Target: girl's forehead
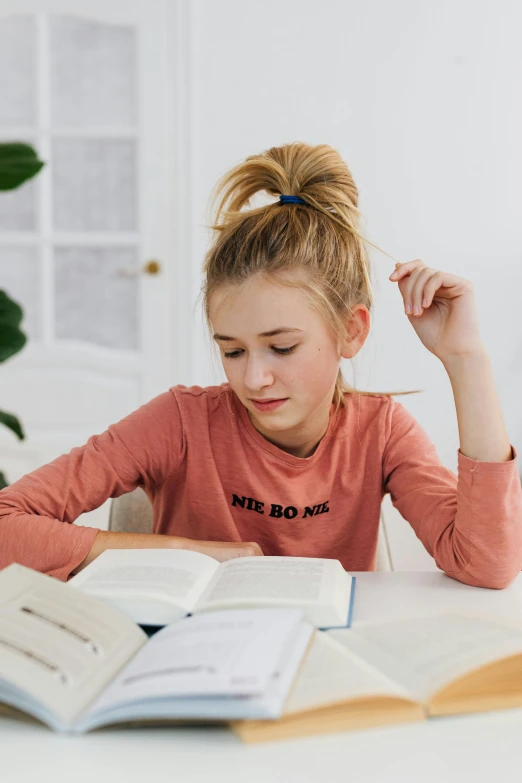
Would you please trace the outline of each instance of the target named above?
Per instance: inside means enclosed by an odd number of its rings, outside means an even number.
[[[250,278],[240,283],[224,284],[218,287],[211,296],[209,302],[210,313],[214,317],[226,311],[231,312],[237,309],[250,308],[269,307],[274,310],[287,307],[298,309],[309,306],[309,301],[303,289],[299,285],[300,280],[296,277],[287,277],[298,285],[286,285],[282,282],[259,275]]]
[[[213,331],[217,333],[236,337],[251,333],[257,335],[285,327],[305,331],[318,316],[312,311],[309,299],[301,288],[287,286],[267,281],[255,280],[239,285],[216,290],[210,301],[209,313]]]

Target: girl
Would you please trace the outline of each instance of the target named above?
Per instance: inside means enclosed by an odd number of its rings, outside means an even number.
[[[423,429],[391,393],[363,393],[344,384],[339,359],[356,356],[368,336],[372,298],[367,254],[359,230],[358,192],[347,166],[331,146],[294,143],[252,156],[229,172],[217,186],[216,238],[204,262],[204,309],[215,341],[219,346],[228,383],[205,388],[176,385],[78,447],[0,491],[0,567],[15,561],[65,580],[110,547],[185,547],[220,559],[256,554],[337,557],[348,571],[373,570],[382,497],[386,492],[438,564],[449,576],[472,585],[502,589],[514,579],[522,566],[522,495],[516,455],[505,430],[486,351],[480,337],[471,282],[428,267],[419,260],[398,264],[389,279],[398,284],[409,320],[425,347],[440,359],[448,373],[454,394],[460,435],[457,476],[443,466]],[[154,535],[114,533],[73,525],[77,516],[141,485],[154,505]],[[258,191],[280,197],[275,203],[246,211],[242,209]]]

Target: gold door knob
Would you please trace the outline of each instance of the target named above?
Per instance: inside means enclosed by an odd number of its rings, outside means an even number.
[[[150,275],[154,275],[158,274],[161,270],[161,264],[156,260],[150,260],[144,264],[143,271]]]
[[[121,277],[136,277],[143,273],[151,275],[158,275],[161,271],[161,265],[159,261],[152,259],[145,263],[142,267],[130,268],[120,268],[116,270],[116,274]]]

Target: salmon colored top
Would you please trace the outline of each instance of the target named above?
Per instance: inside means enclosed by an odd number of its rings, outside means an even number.
[[[348,571],[374,570],[381,502],[386,492],[442,571],[464,583],[485,587],[505,587],[522,568],[522,494],[516,450],[512,447],[512,459],[505,462],[480,462],[458,453],[458,476],[443,465],[425,431],[408,411],[391,397],[345,393],[346,407],[331,413],[328,430],[311,456],[299,459],[269,442],[254,428],[248,413],[228,384],[207,387],[175,385],[104,431],[0,491],[0,568],[14,561],[65,580],[88,553],[98,530],[73,524],[80,515],[141,485],[153,504],[154,532],[202,540],[259,542],[264,554],[337,558]]]

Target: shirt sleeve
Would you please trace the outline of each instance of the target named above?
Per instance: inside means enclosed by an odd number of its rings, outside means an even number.
[[[98,530],[72,524],[81,514],[99,507],[110,497],[117,497],[141,486],[146,489],[162,483],[182,459],[185,447],[180,413],[175,394],[170,390],[159,395],[101,433],[90,437],[87,442],[32,472],[0,491],[0,569],[14,561],[63,580],[87,557]]]
[[[434,446],[419,423],[400,403],[391,399],[387,425],[387,439],[383,455],[384,491],[390,493],[392,503],[409,523],[439,568],[449,576],[469,585],[501,589],[512,582],[522,568],[522,491],[516,450],[512,445],[512,458],[505,462],[483,462],[469,458],[458,451],[458,476],[442,464]]]

